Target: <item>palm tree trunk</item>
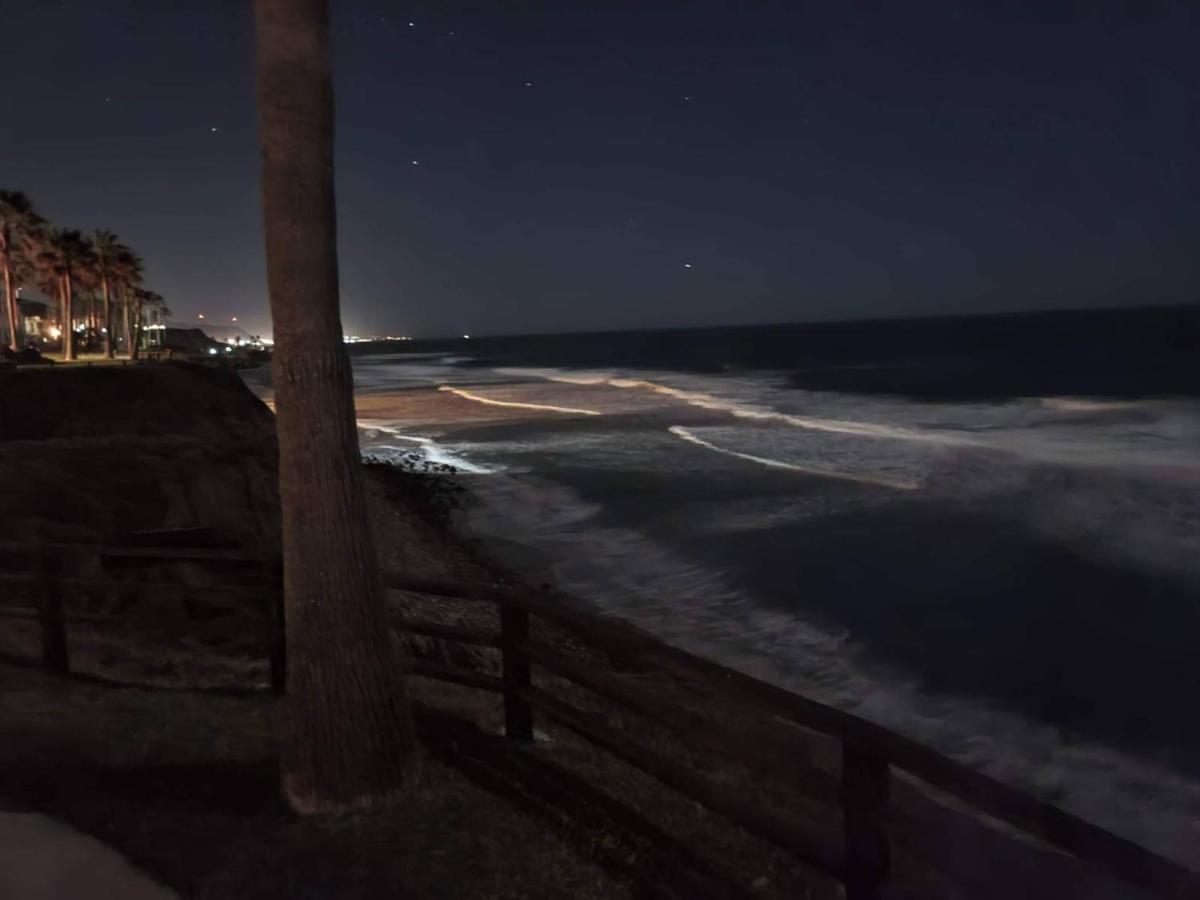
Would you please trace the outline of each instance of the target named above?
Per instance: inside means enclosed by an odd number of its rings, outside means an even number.
[[[107,272],[102,270],[101,277],[103,296],[103,342],[104,356],[111,360],[114,356],[113,341],[112,337],[113,327],[110,294],[110,287]]]
[[[133,333],[130,356],[131,360],[137,360],[139,357],[142,328],[143,302],[139,297],[135,303],[135,308],[133,322]]]
[[[19,312],[17,302],[13,292],[11,269],[6,259],[3,269],[3,275],[5,304],[9,330],[9,345],[13,351],[19,350],[18,321]]]
[[[135,358],[132,340],[133,331],[132,322],[132,306],[129,297],[127,288],[122,288],[123,317],[123,337],[126,353],[131,359]]]
[[[71,278],[69,271],[61,277],[60,295],[61,299],[60,310],[62,322],[62,348],[64,361],[70,361],[75,359],[74,333],[72,318],[72,304],[73,300]]]
[[[299,813],[335,813],[386,806],[402,796],[416,780],[415,739],[400,666],[387,623],[372,534],[367,522],[349,362],[342,339],[338,295],[333,155],[333,107],[328,0],[256,0],[259,108],[267,269],[275,344],[273,363],[281,498],[288,671],[284,741],[281,755],[283,790],[292,808]]]

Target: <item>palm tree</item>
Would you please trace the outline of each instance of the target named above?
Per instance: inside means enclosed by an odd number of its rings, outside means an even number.
[[[82,350],[88,353],[94,353],[100,329],[97,292],[100,286],[100,280],[95,252],[90,237],[83,235],[88,248],[87,253],[79,258],[79,264],[73,268],[73,288],[74,304],[80,324],[76,333],[76,351]]]
[[[5,317],[7,321],[9,344],[14,351],[19,348],[19,325],[20,319],[17,292],[30,273],[29,260],[35,254],[38,239],[44,223],[33,209],[31,201],[25,194],[14,191],[0,190],[0,273],[3,277]]]
[[[62,337],[62,350],[64,362],[75,359],[75,339],[73,302],[74,290],[80,278],[90,264],[91,252],[90,244],[80,231],[54,228],[49,231],[36,258],[36,263],[41,279],[40,285],[45,292],[57,296],[59,300]]]
[[[137,359],[143,323],[146,314],[150,313],[157,324],[162,318],[170,315],[170,311],[161,295],[138,287],[133,290],[134,309],[133,316],[133,343],[130,358]]]
[[[113,341],[113,322],[111,296],[114,281],[117,274],[120,258],[123,253],[130,252],[128,248],[119,243],[115,234],[106,230],[97,230],[92,238],[95,251],[95,268],[102,294],[103,305],[102,326],[104,356],[109,359],[114,358]]]
[[[122,326],[124,344],[130,359],[137,359],[136,330],[134,313],[136,306],[135,292],[143,283],[144,266],[141,258],[129,248],[125,247],[118,253],[114,266],[113,279],[123,307]]]
[[[415,742],[408,702],[386,617],[373,538],[367,522],[349,362],[342,339],[338,294],[333,156],[333,103],[328,0],[256,0],[258,94],[268,283],[275,340],[273,364],[278,439],[288,664],[285,727],[281,758],[283,790],[292,808],[299,813],[336,813],[386,806],[401,797],[416,780]]]

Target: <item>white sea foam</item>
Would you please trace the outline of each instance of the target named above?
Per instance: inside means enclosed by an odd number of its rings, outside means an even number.
[[[739,418],[762,422],[775,422],[807,429],[860,436],[909,440],[949,446],[973,445],[973,440],[959,436],[919,431],[878,423],[833,420],[788,414],[747,402],[717,396],[701,391],[686,390],[649,380],[623,377],[601,372],[567,372],[551,369],[524,369],[509,368],[495,370],[500,373],[530,377],[538,377],[546,380],[578,385],[606,385],[623,389],[640,389],[667,396],[699,408],[724,412]]]
[[[1102,400],[1080,397],[1045,397],[1036,399],[1043,406],[1049,409],[1071,412],[1100,412],[1125,409],[1130,409],[1145,405],[1145,401],[1120,401]]]
[[[699,437],[692,431],[682,426],[671,426],[668,430],[680,438],[718,453],[752,462],[769,467],[789,470],[811,475],[866,483],[903,490],[914,490],[920,487],[920,482],[891,479],[884,476],[860,474],[787,462],[723,448]]]
[[[791,612],[762,606],[758,600],[733,586],[724,572],[667,548],[639,529],[600,524],[601,505],[582,500],[572,488],[534,476],[500,477],[477,486],[484,503],[472,513],[472,523],[482,531],[530,542],[553,558],[554,578],[567,590],[675,644],[752,675],[844,709],[917,739],[1004,781],[1037,792],[1085,818],[1192,866],[1200,862],[1200,785],[1163,765],[1069,735],[973,697],[927,693],[917,680],[897,670],[869,662],[846,632],[820,627]]]
[[[1075,398],[1041,398],[1031,401],[978,404],[941,404],[770,388],[762,377],[696,376],[677,373],[643,373],[651,377],[633,377],[607,372],[509,368],[495,370],[506,374],[582,386],[605,385],[624,390],[640,390],[749,421],[779,424],[811,431],[927,446],[934,450],[977,450],[1005,452],[1037,462],[1090,467],[1117,467],[1150,469],[1159,477],[1200,482],[1196,450],[1200,443],[1200,406],[1192,402],[1167,403],[1151,401],[1109,402]],[[1074,417],[1058,421],[1046,419],[1045,413],[1120,413],[1142,409],[1153,422],[1112,423],[1108,428],[1080,430]],[[800,397],[806,406],[854,411],[854,419],[784,410],[771,403],[794,402]],[[700,383],[700,389],[664,383],[666,377],[677,384]],[[750,396],[729,396],[732,390]]]
[[[553,368],[501,367],[492,370],[499,374],[519,378],[535,378],[567,384],[584,385],[598,385],[606,383],[616,375],[611,372],[579,370],[565,370]]]
[[[589,409],[515,401],[507,401],[486,397],[477,393],[445,385],[441,385],[438,389],[481,404],[503,407],[562,413],[576,415],[596,416],[603,415],[600,411]]]
[[[385,459],[400,457],[411,452],[411,448],[394,446],[393,441],[400,441],[418,445],[422,456],[433,463],[449,465],[462,472],[481,474],[493,473],[499,469],[482,466],[450,451],[436,441],[426,436],[406,434],[391,423],[360,419],[357,426],[366,433],[360,441],[364,455],[376,456]]]

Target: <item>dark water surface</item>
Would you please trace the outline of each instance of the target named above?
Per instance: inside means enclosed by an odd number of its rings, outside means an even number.
[[[1200,676],[1200,307],[949,319],[419,342],[354,348],[357,389],[372,412],[359,415],[364,451],[379,455],[419,453],[455,463],[481,502],[470,516],[475,528],[540,550],[565,588],[680,644],[897,729],[1178,858],[1200,864],[1200,718],[1192,713]]]

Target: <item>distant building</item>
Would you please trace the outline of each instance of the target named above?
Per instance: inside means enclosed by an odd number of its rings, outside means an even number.
[[[57,340],[60,333],[57,327],[57,309],[46,302],[19,298],[18,303],[21,320],[19,327],[26,339],[37,344],[49,343]]]
[[[224,345],[212,338],[200,328],[189,324],[180,326],[168,324],[158,331],[159,340],[158,347],[188,355],[214,355],[224,349]]]
[[[207,321],[181,323],[173,322],[166,324],[169,330],[198,330],[214,341],[221,344],[234,346],[251,345],[258,343],[254,337],[236,324],[211,323]]]

